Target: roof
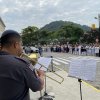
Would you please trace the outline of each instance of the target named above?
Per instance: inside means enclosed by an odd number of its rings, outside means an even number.
[[[1,23],[5,26],[3,27],[6,27],[1,17],[0,18]]]

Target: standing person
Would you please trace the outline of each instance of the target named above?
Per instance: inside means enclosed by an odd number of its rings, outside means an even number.
[[[77,49],[78,49],[77,45],[75,45],[75,53],[77,56]]]
[[[95,54],[95,47],[96,46],[92,45],[92,56],[96,55]]]
[[[78,51],[79,53],[77,54],[81,55],[81,47],[83,46],[79,45],[78,47]]]
[[[43,50],[41,46],[39,46],[38,50],[39,48],[39,53],[41,57],[43,54]]]
[[[1,37],[1,43],[0,60],[0,100],[30,100],[29,93],[29,87],[33,92],[39,91],[43,89],[44,81],[44,72],[39,70],[36,75],[35,70],[34,68],[33,70],[31,63],[19,57],[21,55],[22,51],[21,38],[18,32],[11,30],[7,30],[5,31],[4,31]]]
[[[67,54],[69,51],[69,45],[67,45],[66,50]]]
[[[96,44],[95,49],[95,53],[96,57],[99,57],[99,46],[100,45]]]

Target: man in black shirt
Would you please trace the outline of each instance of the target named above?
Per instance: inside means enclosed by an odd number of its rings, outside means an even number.
[[[1,43],[0,60],[0,100],[30,100],[29,93],[29,87],[33,92],[39,91],[43,89],[44,81],[44,72],[39,70],[38,70],[36,75],[35,71],[36,70],[29,67],[31,66],[30,62],[19,57],[21,55],[22,51],[21,38],[19,34],[15,31],[11,30],[7,30],[2,34],[1,39]]]
[[[0,39],[0,51],[1,49],[1,37]]]

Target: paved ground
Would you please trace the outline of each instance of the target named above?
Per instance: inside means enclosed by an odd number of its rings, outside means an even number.
[[[81,100],[80,97],[80,92],[79,88],[80,90],[79,81],[78,83],[77,79],[69,77],[68,76],[67,74],[69,68],[69,63],[66,67],[66,63],[65,65],[63,61],[63,64],[62,62],[58,62],[59,65],[59,63],[63,66],[59,66],[62,68],[67,71],[67,72],[63,71],[57,71],[56,69],[56,72],[62,76],[63,78],[64,76],[64,82],[61,84],[55,83],[57,82],[50,80],[52,79],[47,78],[47,91],[48,93],[52,92],[55,93],[55,98],[52,100]],[[82,88],[83,100],[100,100],[100,89],[99,91],[100,87],[100,63],[98,63],[97,68],[96,77],[96,81],[91,83],[91,82],[86,83],[86,82],[83,81],[82,84]],[[77,55],[73,55],[64,53],[44,53],[44,56],[52,56],[57,59],[58,58],[64,59],[62,58],[69,60],[69,57],[77,57]],[[40,96],[40,92],[33,93],[30,89],[30,95],[32,100],[38,100],[38,99]],[[47,74],[55,79],[59,80],[60,82],[60,79],[53,74],[49,72]],[[42,96],[44,93],[44,89],[42,92]],[[100,60],[100,58],[94,58],[99,60]],[[92,87],[95,86],[97,88]],[[93,86],[91,86],[92,84]],[[88,84],[89,83],[91,84]]]
[[[79,91],[80,87],[79,82],[77,81],[78,80],[73,78],[67,77],[67,73],[63,71],[57,71],[57,73],[64,77],[64,82],[61,84],[55,83],[57,82],[50,80],[52,79],[47,78],[47,91],[48,93],[52,92],[55,93],[55,98],[52,100],[81,100],[80,97],[80,89]],[[98,91],[94,89],[90,86],[86,84],[83,82],[82,83],[82,88],[83,100],[100,100],[100,91]],[[40,96],[40,92],[32,93],[34,92],[30,91],[30,95],[32,100],[38,100],[38,99]],[[56,76],[54,77],[54,75],[50,73],[48,73],[49,75],[50,76],[55,78],[56,79],[58,79]],[[42,93],[44,92],[43,90]]]
[[[89,82],[88,80],[88,84],[89,83],[98,89],[100,89],[100,57],[88,56],[85,57],[93,58],[98,60],[96,72],[96,78],[94,82]],[[70,57],[80,57],[78,55],[74,55],[65,53],[52,53],[48,52],[50,53],[44,53],[44,56],[53,56],[53,57],[58,59],[59,57],[61,61],[63,59],[70,60]],[[63,64],[62,62],[58,62],[62,64],[58,67],[62,68],[68,72],[69,68],[69,64]],[[82,55],[82,57],[83,57],[83,56]],[[67,62],[67,61],[66,60],[66,62]]]

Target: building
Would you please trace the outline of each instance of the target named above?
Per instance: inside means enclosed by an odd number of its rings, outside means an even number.
[[[1,33],[6,29],[4,28],[6,27],[2,19],[1,18],[0,16],[0,35],[1,37]]]

